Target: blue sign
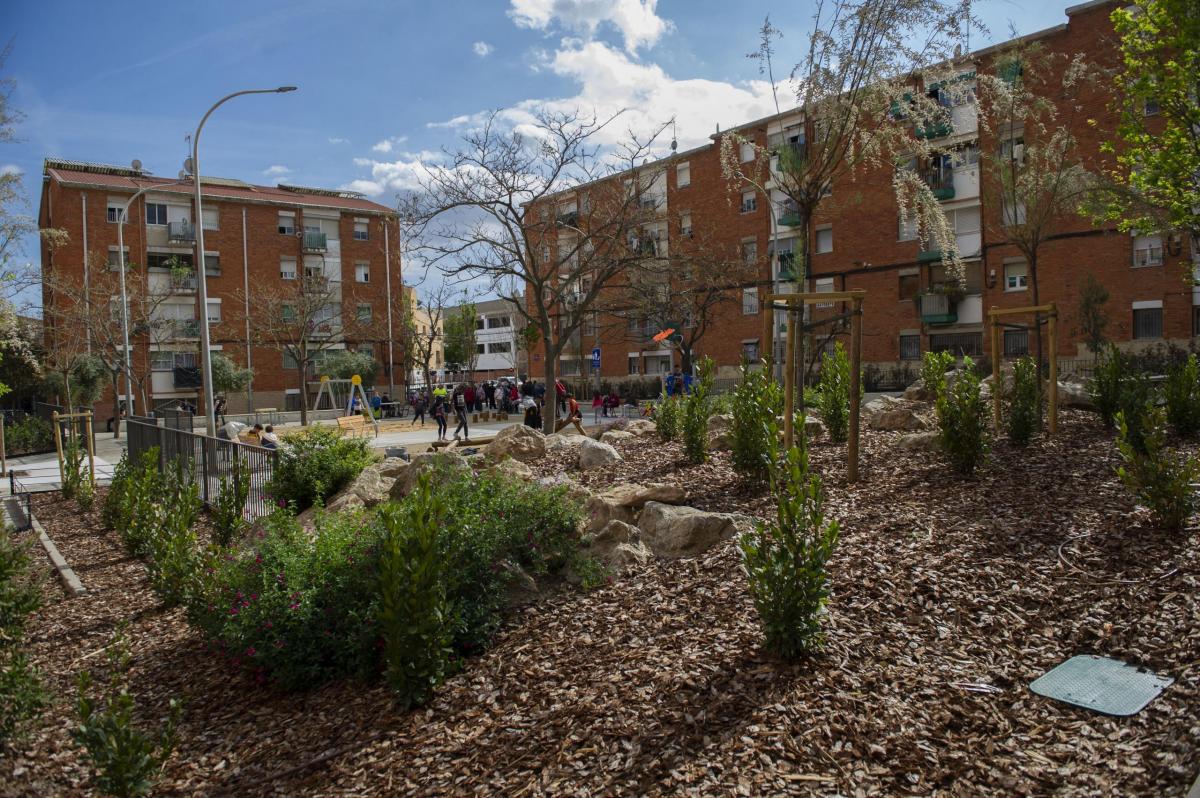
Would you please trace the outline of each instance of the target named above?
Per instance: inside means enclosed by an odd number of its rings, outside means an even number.
[[[601,364],[601,349],[597,347],[592,349],[591,364],[592,368],[599,371]]]

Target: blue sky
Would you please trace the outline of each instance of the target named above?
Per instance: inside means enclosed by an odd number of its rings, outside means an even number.
[[[810,2],[696,0],[449,0],[433,3],[404,0],[136,2],[81,0],[6,0],[0,20],[14,47],[2,73],[17,82],[10,104],[25,114],[17,144],[0,145],[0,169],[22,171],[32,213],[36,213],[42,158],[59,157],[127,165],[135,157],[156,175],[174,176],[187,152],[185,138],[211,103],[234,89],[298,85],[298,93],[238,98],[220,109],[206,126],[201,149],[202,172],[256,182],[354,188],[383,203],[392,205],[397,191],[409,187],[423,154],[454,143],[464,121],[487,109],[520,109],[544,102],[603,111],[626,107],[632,124],[678,118],[681,149],[701,142],[714,130],[768,113],[769,92],[745,54],[756,48],[756,32],[766,14],[784,34],[779,59],[789,65],[802,47],[812,9]],[[982,0],[976,8],[992,35],[972,39],[972,48],[1008,38],[1011,25],[1022,35],[1066,21],[1063,0]],[[30,242],[26,255],[36,259],[36,242]]]

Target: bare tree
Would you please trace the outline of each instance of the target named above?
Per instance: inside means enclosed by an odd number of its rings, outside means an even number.
[[[415,252],[454,280],[477,279],[516,303],[516,309],[540,335],[546,385],[555,384],[558,359],[604,290],[647,259],[645,242],[659,221],[660,197],[665,197],[665,175],[660,164],[643,165],[662,129],[643,139],[631,133],[615,149],[600,146],[616,119],[583,119],[579,114],[539,111],[532,122],[512,131],[504,128],[495,114],[478,129],[466,134],[459,149],[446,153],[446,163],[425,169],[420,192],[403,204]],[[524,301],[502,292],[513,282],[525,287]],[[554,413],[545,413],[544,430],[554,431]]]
[[[441,282],[419,295],[415,288],[405,287],[405,298],[404,307],[399,315],[400,325],[405,343],[405,361],[408,370],[420,370],[425,387],[429,388],[433,384],[434,356],[440,346],[444,346],[444,328],[452,290],[448,284]]]

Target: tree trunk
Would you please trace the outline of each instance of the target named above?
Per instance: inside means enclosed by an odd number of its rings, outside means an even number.
[[[550,336],[543,335],[543,340],[545,355],[544,375],[545,390],[542,412],[543,433],[551,434],[556,431],[555,427],[557,406],[557,394],[555,389],[556,375],[556,365],[557,353],[552,354]]]
[[[307,359],[299,363],[299,370],[300,422],[302,427],[306,427],[308,423],[307,398],[306,394],[307,386],[306,375],[308,364]]]
[[[112,382],[114,409],[113,410],[114,414],[113,429],[113,439],[116,440],[120,438],[120,430],[121,418],[120,414],[121,400],[119,394],[119,375],[114,375]]]
[[[1042,318],[1040,312],[1034,314],[1034,330],[1036,337],[1036,370],[1039,387],[1043,376],[1042,363],[1043,359]],[[1029,276],[1032,290],[1033,304],[1036,306],[1041,304],[1037,268],[1037,252],[1032,252],[1029,257]]]

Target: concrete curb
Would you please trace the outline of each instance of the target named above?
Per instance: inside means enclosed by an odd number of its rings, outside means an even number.
[[[72,596],[80,596],[87,593],[86,588],[62,555],[37,519],[30,513],[29,522],[33,531],[38,535],[39,541],[46,552],[67,593]],[[11,520],[24,515],[23,509],[18,506],[13,506],[16,500],[11,497],[4,502],[6,513]]]

